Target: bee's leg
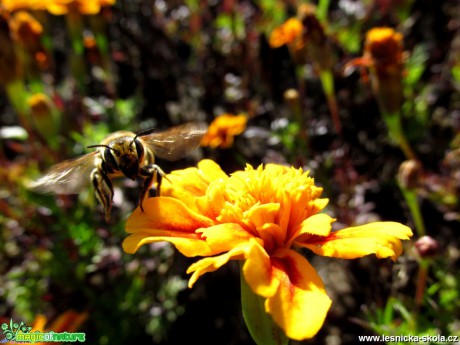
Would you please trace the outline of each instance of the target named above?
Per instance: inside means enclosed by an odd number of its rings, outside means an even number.
[[[158,165],[154,164],[150,164],[143,166],[140,170],[140,176],[144,177],[144,181],[141,189],[140,196],[139,205],[143,213],[144,211],[143,206],[143,202],[147,195],[150,188],[154,181],[157,181],[156,196],[160,196],[160,189],[162,178],[166,175],[162,169]]]
[[[113,198],[114,193],[112,184],[110,180],[106,174],[97,168],[92,171],[91,175],[91,179],[96,192],[96,196],[99,201],[102,205],[104,209],[105,214],[105,218],[107,222],[110,220],[110,216]]]

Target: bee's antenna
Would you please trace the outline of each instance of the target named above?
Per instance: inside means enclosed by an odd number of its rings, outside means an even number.
[[[87,148],[91,148],[104,147],[109,149],[117,153],[119,153],[118,150],[115,149],[107,145],[101,144],[96,144],[98,145],[93,145],[87,146]]]
[[[135,141],[138,137],[144,135],[149,134],[155,130],[154,128],[150,128],[152,129],[145,130],[135,135],[135,136],[131,142],[129,146],[131,146]]]

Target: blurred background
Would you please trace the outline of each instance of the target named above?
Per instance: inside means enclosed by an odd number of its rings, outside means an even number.
[[[117,179],[111,221],[107,223],[89,180],[79,195],[56,196],[35,194],[25,187],[26,182],[37,178],[53,164],[91,151],[85,146],[97,144],[109,134],[120,129],[138,132],[151,128],[166,129],[184,122],[207,122],[212,129],[198,150],[178,162],[157,161],[165,172],[195,165],[200,158],[213,158],[228,174],[245,166],[271,162],[305,168],[324,189],[323,195],[330,199],[327,212],[337,219],[336,228],[379,220],[398,221],[413,228],[414,237],[396,263],[371,257],[349,261],[321,258],[303,252],[319,272],[334,303],[319,335],[303,344],[355,344],[359,335],[460,335],[459,217],[460,159],[460,5],[458,1],[400,0],[256,0],[174,0],[115,0],[22,1],[0,0],[0,322],[21,321],[47,330],[86,332],[87,344],[177,344],[193,341],[202,344],[253,344],[241,317],[238,264],[228,265],[200,279],[193,289],[187,289],[186,268],[194,261],[179,255],[171,245],[158,243],[143,247],[134,256],[123,253],[124,223],[137,204],[139,184],[126,179]]]

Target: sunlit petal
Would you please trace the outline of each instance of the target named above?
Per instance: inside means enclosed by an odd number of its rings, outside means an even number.
[[[123,242],[123,249],[126,253],[131,254],[135,253],[141,246],[146,244],[165,241],[171,243],[184,255],[188,257],[212,255],[214,253],[204,240],[200,236],[199,234],[189,233],[179,232],[152,229],[144,232],[140,231],[130,235]]]
[[[134,253],[143,244],[161,241],[168,241],[172,243],[186,256],[207,255],[211,254],[209,247],[201,238],[200,234],[196,233],[196,229],[206,228],[214,224],[211,220],[189,209],[180,201],[176,199],[167,197],[149,198],[143,204],[145,213],[138,208],[128,219],[126,225],[126,231],[133,234],[124,240],[123,246],[124,250],[129,253]]]
[[[314,269],[304,257],[292,250],[288,249],[280,249],[271,256],[273,270],[272,274],[275,279],[279,281],[279,286],[274,295],[266,300],[266,311],[271,314],[274,320],[285,332],[288,337],[295,340],[300,340],[313,337],[319,330],[323,324],[326,316],[331,304],[331,300],[327,295],[322,282]]]
[[[189,281],[188,286],[192,287],[198,279],[201,276],[206,273],[215,271],[216,270],[225,264],[230,260],[243,260],[247,255],[252,245],[248,242],[235,247],[226,253],[218,256],[210,257],[205,258],[193,264],[188,268],[187,273],[193,273]]]
[[[324,213],[319,213],[321,214],[316,214],[306,219],[302,222],[298,231],[298,236],[295,240],[297,242],[301,242],[304,240],[308,240],[311,236],[309,235],[328,236],[331,230],[331,223],[335,221],[335,219]]]
[[[55,332],[75,332],[88,317],[90,315],[86,312],[80,313],[73,310],[68,310],[56,318],[47,329],[51,330]]]
[[[176,199],[168,197],[158,197],[145,200],[143,203],[144,212],[138,207],[128,219],[126,225],[126,232],[131,233],[153,229],[159,229],[172,230],[182,232],[193,233],[197,229],[212,226],[213,222],[208,218],[201,215],[190,210],[180,201]]]
[[[214,225],[214,226],[197,230],[198,233],[201,233],[202,237],[206,241],[207,245],[211,248],[215,254],[230,250],[234,247],[242,243],[248,242],[254,236],[247,231],[238,224],[232,223],[223,223],[225,224]]]
[[[182,201],[188,207],[195,211],[202,213],[209,213],[208,207],[209,209],[208,198],[205,196],[208,191],[209,185],[214,181],[228,179],[228,177],[214,161],[206,159],[198,163],[198,168],[194,167],[176,171],[174,171],[166,176],[161,186],[161,195],[173,197]]]
[[[379,258],[385,258],[390,257],[395,261],[402,251],[401,240],[407,240],[412,235],[412,231],[408,227],[396,222],[376,222],[360,226],[353,227],[333,232],[325,237],[320,236],[311,239],[307,242],[299,244],[310,249],[317,254],[321,255],[347,259],[352,259],[364,256],[370,254],[375,254]]]
[[[264,297],[270,297],[274,295],[280,283],[279,279],[274,279],[270,257],[261,245],[254,241],[251,244],[247,257],[242,269],[243,269],[244,278],[254,293]]]

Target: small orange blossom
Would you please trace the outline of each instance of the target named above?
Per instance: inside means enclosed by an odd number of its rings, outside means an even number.
[[[47,319],[44,315],[40,314],[36,317],[33,323],[32,328],[32,332],[40,331],[41,332],[45,332],[52,331],[57,333],[68,332],[76,332],[80,327],[84,323],[88,317],[88,313],[84,312],[80,313],[73,310],[68,310],[57,317],[53,322],[49,323]],[[37,342],[36,345],[57,344],[55,343],[47,343]]]
[[[378,258],[391,257],[394,261],[402,252],[401,239],[408,239],[413,234],[407,226],[393,222],[377,222],[332,232],[330,224],[336,220],[321,212],[329,201],[321,197],[322,188],[315,186],[312,178],[302,170],[271,164],[255,169],[249,164],[244,171],[237,171],[229,177],[212,160],[202,160],[196,168],[175,171],[168,175],[164,183],[162,196],[148,199],[144,204],[145,214],[138,209],[127,219],[126,230],[131,235],[124,240],[123,247],[127,253],[133,253],[143,244],[161,241],[170,241],[185,256],[207,256],[191,266],[187,271],[193,274],[189,283],[190,288],[203,273],[214,271],[231,260],[243,260],[243,277],[254,293],[265,298],[265,310],[289,338],[300,340],[313,337],[322,326],[331,302],[317,273],[305,258],[295,251],[294,247],[305,247],[320,255],[340,258],[351,259],[375,253]]]
[[[272,48],[277,48],[282,46],[293,42],[297,40],[301,35],[303,28],[301,21],[295,18],[289,18],[286,22],[279,26],[274,29],[271,34],[269,39],[269,43]]]
[[[50,0],[46,1],[40,0],[0,0],[0,3],[6,11],[10,12],[23,9],[24,10],[46,10],[52,14],[57,15],[62,15],[71,12],[77,12],[84,15],[93,15],[99,13],[102,6],[103,7],[110,6],[115,4],[116,0]]]
[[[85,15],[94,15],[99,13],[102,7],[110,6],[115,4],[116,0],[52,0],[48,2],[46,7],[49,12],[53,14],[58,15],[66,14],[70,12],[76,12]]]
[[[39,41],[41,34],[42,36],[43,29],[42,25],[31,15],[27,12],[23,11],[19,11],[12,16],[9,24],[13,39],[27,47],[33,47],[37,45],[37,41]]]
[[[214,120],[209,126],[207,132],[203,138],[201,142],[201,146],[217,147],[224,148],[228,148],[232,146],[234,140],[234,136],[241,134],[246,128],[247,121],[247,117],[244,115],[223,114],[214,119]]]
[[[387,27],[378,27],[372,29],[367,32],[364,50],[364,58],[368,60],[370,67],[375,68],[377,75],[382,78],[395,73],[401,78],[401,73],[403,66],[403,52],[402,35],[391,28]]]

